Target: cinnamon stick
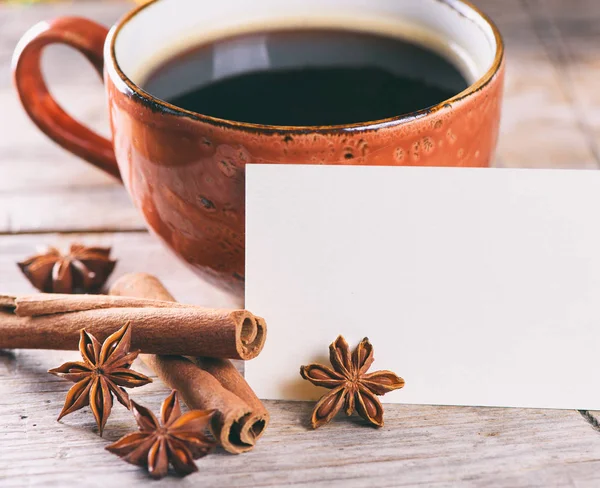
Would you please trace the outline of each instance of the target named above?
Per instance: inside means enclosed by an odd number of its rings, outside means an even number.
[[[141,355],[142,360],[156,373],[158,377],[170,387],[179,391],[185,403],[192,409],[216,409],[211,428],[213,433],[226,451],[237,454],[251,450],[266,428],[270,417],[267,410],[235,367],[230,360],[204,357],[188,358],[180,356]],[[110,295],[151,298],[163,301],[174,301],[173,297],[156,278],[150,275],[141,273],[126,275],[119,279],[110,290]]]
[[[180,304],[171,301],[112,296],[86,295],[35,294],[21,297],[0,296],[0,349],[24,348],[37,349],[77,349],[79,334],[82,327],[102,341],[129,321],[134,331],[131,348],[147,353],[209,356],[248,360],[258,356],[264,344],[266,328],[264,320],[245,310],[220,310]]]
[[[241,442],[252,445],[263,433],[269,420],[269,416],[267,410],[243,377],[230,360],[219,358],[197,357],[191,359],[199,368],[214,376],[221,384],[225,388],[230,391],[235,393],[239,398],[251,406],[252,410],[248,415],[238,420],[239,427],[236,427],[240,437]]]

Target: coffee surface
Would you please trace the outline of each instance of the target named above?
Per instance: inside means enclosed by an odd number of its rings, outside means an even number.
[[[433,106],[456,95],[469,85],[457,67],[440,55],[424,47],[399,39],[372,34],[344,31],[299,30],[259,33],[235,37],[191,48],[154,69],[142,85],[146,91],[177,106],[194,112],[234,121],[287,126],[293,125],[308,126],[333,125],[367,122],[405,114]]]

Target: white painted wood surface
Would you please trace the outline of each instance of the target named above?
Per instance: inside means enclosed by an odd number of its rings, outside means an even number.
[[[280,486],[286,484],[313,486],[563,486],[600,487],[600,436],[594,412],[582,414],[576,411],[409,406],[391,405],[386,408],[386,427],[380,431],[363,426],[358,418],[341,418],[317,431],[308,430],[310,403],[268,402],[273,421],[254,451],[236,457],[219,451],[197,462],[201,472],[183,480],[167,479],[160,486]],[[217,306],[233,305],[227,296],[200,281],[148,234],[122,188],[106,176],[55,146],[36,130],[23,113],[10,84],[10,59],[14,46],[27,27],[40,20],[61,15],[82,15],[109,24],[130,7],[126,2],[76,2],[20,7],[0,3],[0,262],[0,291],[23,294],[32,290],[14,264],[34,252],[37,244],[65,246],[73,240],[112,246],[119,263],[114,276],[133,270],[156,273],[180,301]],[[496,165],[507,167],[598,168],[600,136],[600,28],[600,3],[594,0],[475,0],[500,26],[507,43],[508,71],[502,130]],[[55,422],[69,384],[47,374],[46,370],[78,356],[71,352],[0,351],[0,486],[137,486],[151,482],[141,470],[120,461],[102,447],[135,427],[129,413],[117,404],[107,426],[104,440],[98,437],[89,408]],[[95,74],[72,50],[50,47],[44,62],[54,93],[78,118],[107,133],[103,91]],[[168,390],[158,381],[131,394],[139,402],[156,410]]]

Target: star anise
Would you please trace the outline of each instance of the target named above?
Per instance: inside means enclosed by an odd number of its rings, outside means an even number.
[[[114,394],[119,402],[127,408],[130,409],[130,399],[123,387],[132,388],[142,386],[153,381],[144,375],[130,369],[133,362],[138,355],[139,351],[130,352],[131,332],[130,323],[126,325],[108,337],[101,346],[97,339],[83,329],[80,333],[79,350],[83,358],[84,362],[68,362],[57,368],[48,371],[53,374],[76,383],[67,394],[64,406],[57,420],[90,404],[101,435],[112,408]]]
[[[132,409],[140,431],[126,435],[105,449],[121,457],[129,463],[147,468],[150,475],[158,480],[167,475],[169,462],[178,474],[185,476],[198,470],[193,460],[207,455],[217,443],[204,435],[214,411],[198,410],[193,410],[182,415],[179,402],[177,391],[173,391],[164,401],[161,408],[161,422],[159,422],[151,411],[131,400]]]
[[[17,264],[36,289],[44,292],[65,293],[94,292],[100,289],[114,269],[116,262],[110,258],[110,248],[96,247],[86,247],[80,244],[71,244],[69,253],[64,255],[56,248],[50,247],[43,253],[33,256]]]
[[[355,409],[366,420],[372,424],[379,427],[383,426],[383,408],[376,395],[381,395],[403,387],[405,382],[393,372],[384,370],[366,374],[374,359],[372,346],[367,337],[362,340],[351,355],[349,345],[341,335],[330,345],[330,359],[333,369],[319,364],[312,364],[305,366],[301,366],[300,372],[303,378],[308,380],[315,385],[324,387],[332,390],[318,401],[312,413],[311,422],[313,428],[317,428],[327,423],[345,406],[346,415],[351,415]]]

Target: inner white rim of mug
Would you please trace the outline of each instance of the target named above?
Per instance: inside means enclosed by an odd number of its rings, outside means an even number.
[[[156,0],[138,10],[115,26],[106,44],[105,59],[114,63],[107,63],[109,74],[122,78],[136,90],[173,109],[188,112],[153,97],[140,88],[153,71],[167,61],[193,47],[236,35],[286,29],[329,29],[373,33],[402,39],[425,46],[446,58],[458,68],[469,84],[468,88],[451,99],[461,98],[486,82],[495,72],[502,47],[497,31],[490,21],[464,0],[332,0],[262,0],[220,0],[214,3],[195,0]],[[248,123],[234,123],[240,125],[255,125]]]

